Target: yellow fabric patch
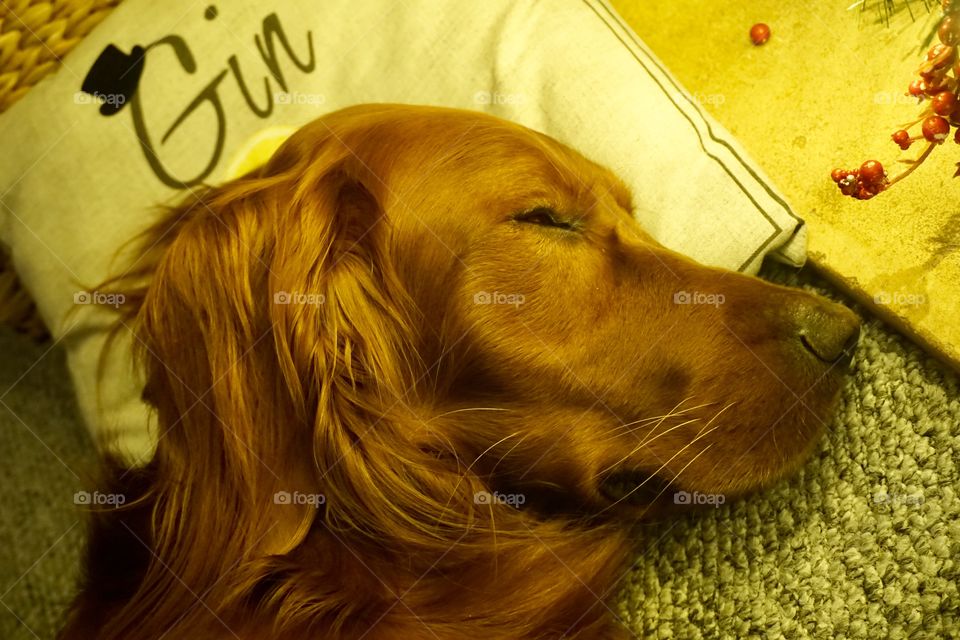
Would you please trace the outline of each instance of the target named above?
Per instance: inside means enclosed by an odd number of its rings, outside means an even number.
[[[239,177],[264,164],[283,143],[296,131],[296,127],[284,126],[265,128],[253,136],[246,142],[230,161],[225,174],[227,180]]]

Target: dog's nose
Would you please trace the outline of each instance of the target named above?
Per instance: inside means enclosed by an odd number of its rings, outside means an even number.
[[[802,305],[797,311],[798,329],[798,338],[805,349],[820,360],[829,364],[849,364],[859,341],[860,333],[860,321],[852,311],[838,304],[818,300],[814,302]]]

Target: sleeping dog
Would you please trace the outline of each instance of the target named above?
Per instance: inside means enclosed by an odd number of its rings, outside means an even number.
[[[805,292],[696,263],[656,243],[631,216],[631,193],[616,176],[547,136],[484,114],[438,108],[370,104],[337,112],[302,127],[262,167],[234,181],[193,194],[140,237],[142,258],[136,268],[99,288],[126,296],[117,331],[131,329],[147,381],[143,398],[156,410],[159,441],[153,461],[135,469],[107,461],[102,490],[124,494],[125,505],[93,513],[84,582],[61,639],[439,639],[626,638],[608,603],[631,555],[630,522],[675,508],[679,495],[708,494],[732,498],[773,482],[801,465],[822,431],[859,334],[858,318],[846,308]]]

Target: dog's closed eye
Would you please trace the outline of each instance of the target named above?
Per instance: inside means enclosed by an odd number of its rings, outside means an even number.
[[[574,230],[574,225],[570,222],[562,220],[556,211],[548,207],[537,207],[533,209],[516,214],[512,219],[518,222],[532,224],[540,226],[558,228],[566,230]]]

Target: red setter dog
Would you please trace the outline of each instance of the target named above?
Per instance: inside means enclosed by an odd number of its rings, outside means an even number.
[[[718,494],[728,498],[756,489],[797,468],[812,448],[834,399],[860,328],[853,312],[810,294],[696,263],[656,243],[631,217],[631,193],[613,174],[546,136],[487,115],[439,108],[377,105],[345,109],[304,126],[258,171],[198,194],[147,232],[142,269],[108,283],[127,297],[126,313],[146,375],[145,399],[156,409],[159,446],[149,465],[128,469],[112,463],[101,490],[124,493],[125,505],[93,514],[85,580],[61,637],[65,639],[439,639],[622,638],[629,635],[610,612],[608,602],[632,552],[629,524],[639,516],[673,509],[680,496]]]

